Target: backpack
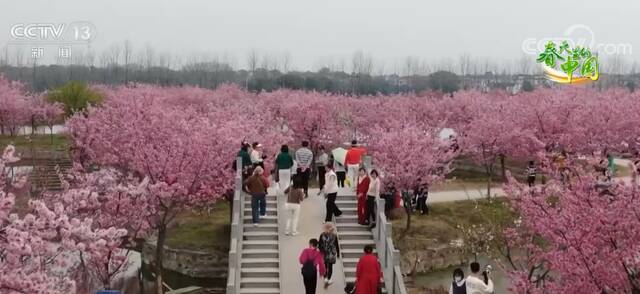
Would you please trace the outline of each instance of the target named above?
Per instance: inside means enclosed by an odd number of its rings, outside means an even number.
[[[317,274],[317,270],[315,264],[314,265],[315,256],[314,258],[310,258],[305,261],[302,267],[301,271],[302,275],[310,276],[314,276]]]

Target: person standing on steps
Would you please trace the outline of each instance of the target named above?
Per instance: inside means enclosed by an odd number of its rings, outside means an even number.
[[[380,289],[380,285],[383,281],[381,268],[377,257],[373,253],[373,247],[367,244],[364,248],[364,255],[359,260],[356,267],[356,280],[355,282],[356,294],[378,294]]]
[[[242,176],[243,180],[247,179],[251,174],[252,172],[252,164],[251,157],[249,153],[249,149],[250,145],[246,142],[242,142],[241,144],[241,148],[238,153],[236,157],[241,157],[242,165]],[[234,161],[234,167],[235,165],[235,159]]]
[[[356,192],[357,200],[357,207],[358,223],[361,225],[368,225],[365,217],[365,205],[368,191],[370,182],[370,178],[368,176],[364,167],[359,168],[359,174],[357,188]]]
[[[320,276],[324,276],[326,271],[322,254],[318,249],[318,239],[309,239],[309,247],[303,250],[299,258],[299,261],[302,266],[301,272],[303,277],[303,280],[306,294],[315,294],[316,292],[318,273],[319,272]]]
[[[357,182],[357,175],[360,165],[362,157],[367,152],[364,148],[359,146],[357,140],[353,139],[351,143],[351,147],[349,149],[346,154],[345,161],[345,165],[347,169],[349,180],[352,186],[352,190],[355,191],[355,186]]]
[[[375,223],[376,219],[375,214],[375,202],[380,196],[380,188],[381,184],[377,170],[373,169],[370,173],[370,182],[369,187],[367,192],[365,212],[365,224],[368,222],[371,228],[374,228],[376,224]]]
[[[335,226],[331,223],[325,223],[323,226],[323,231],[319,238],[319,244],[318,248],[323,255],[326,269],[326,273],[324,277],[325,286],[331,285],[333,282],[332,280],[333,266],[336,262],[336,261],[340,256],[340,251],[338,242],[338,238],[335,232]]]
[[[480,264],[476,262],[472,262],[470,265],[471,273],[467,278],[465,284],[466,282],[466,294],[489,294],[493,293],[494,289],[493,282],[489,278],[485,284],[484,279],[480,270]]]
[[[535,184],[537,170],[536,169],[534,161],[529,161],[528,165],[526,169],[527,181],[529,187],[533,187]]]
[[[284,191],[289,187],[291,180],[291,169],[293,166],[293,158],[289,153],[289,149],[287,145],[282,145],[279,153],[276,158],[275,163],[277,170],[277,181],[280,191]]]
[[[252,221],[254,226],[258,226],[259,220],[259,215],[264,216],[266,215],[266,194],[268,183],[263,176],[263,171],[262,167],[258,166],[254,170],[252,175],[244,181],[244,185],[246,190],[251,196]]]
[[[295,175],[293,179],[293,186],[288,186],[284,193],[287,197],[285,205],[285,209],[287,213],[286,216],[287,217],[286,222],[285,235],[290,235],[295,236],[299,234],[297,227],[299,220],[300,207],[304,197],[303,187],[301,179],[299,175]]]
[[[301,171],[303,182],[304,188],[305,198],[308,197],[308,189],[309,181],[313,159],[313,155],[312,151],[308,148],[310,143],[307,141],[302,141],[302,147],[295,151],[295,161],[297,162],[297,166]]]
[[[343,188],[345,187],[346,173],[345,167],[341,163],[334,159],[333,164],[333,168],[336,173],[337,177],[338,187]]]
[[[319,190],[318,194],[319,196],[323,188],[325,181],[326,166],[328,165],[329,159],[328,155],[325,153],[325,149],[324,146],[320,146],[319,149],[319,153],[320,153],[316,158],[315,163],[317,168],[318,176]]]
[[[467,294],[466,289],[466,281],[464,277],[464,273],[462,269],[458,268],[456,268],[453,272],[453,280],[449,290],[449,294]]]
[[[332,167],[328,165],[327,168],[326,166],[327,171],[325,175],[325,183],[324,187],[322,191],[326,198],[326,213],[325,222],[332,222],[334,214],[337,217],[342,215],[342,211],[339,209],[335,203],[337,196],[338,190],[337,181],[337,177]]]
[[[264,171],[264,163],[263,161],[265,157],[262,153],[262,146],[259,142],[254,142],[252,145],[250,156],[251,161],[254,169],[258,166],[262,167]]]

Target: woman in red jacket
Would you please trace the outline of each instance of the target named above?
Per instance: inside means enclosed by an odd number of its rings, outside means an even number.
[[[359,174],[357,188],[357,207],[358,223],[361,225],[368,225],[365,220],[365,208],[366,198],[370,182],[370,180],[366,173],[366,169],[362,167],[359,170]]]
[[[356,294],[377,294],[382,280],[382,274],[380,265],[377,258],[373,253],[373,247],[370,245],[365,245],[364,250],[365,254],[359,259],[356,270]]]

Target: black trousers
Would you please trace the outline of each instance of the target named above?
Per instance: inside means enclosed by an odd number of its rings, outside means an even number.
[[[305,288],[305,293],[308,294],[315,294],[316,292],[317,278],[317,273],[312,274],[314,275],[307,275],[303,274],[303,280]]]
[[[308,190],[309,186],[310,172],[311,172],[310,168],[307,168],[306,170],[301,173],[301,177],[303,184],[303,188],[305,195],[305,197],[308,197]]]
[[[421,211],[422,214],[427,214],[429,213],[427,204],[426,203],[427,199],[426,195],[425,197],[418,197],[417,202],[417,209]]]
[[[374,223],[376,219],[375,214],[375,197],[367,196],[366,195],[365,214],[365,222]]]
[[[335,203],[337,197],[337,193],[329,193],[331,194],[327,194],[326,207],[326,216],[325,221],[328,222],[332,221],[333,216],[339,216],[343,213],[342,212],[337,206]]]
[[[321,189],[323,188],[325,183],[325,179],[326,167],[324,166],[319,166],[317,167],[318,171],[318,176],[319,188]]]
[[[536,177],[534,176],[528,176],[527,178],[528,186],[530,187],[534,186]]]
[[[325,259],[325,265],[326,269],[325,278],[330,279],[331,279],[333,271],[333,264],[328,262],[329,261]]]
[[[344,187],[345,183],[346,176],[346,172],[340,171],[338,172],[336,172],[337,179],[337,183],[338,187]]]

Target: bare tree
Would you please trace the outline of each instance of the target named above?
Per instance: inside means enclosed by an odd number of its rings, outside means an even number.
[[[459,66],[459,74],[463,76],[470,74],[471,70],[471,57],[469,53],[464,53],[459,56],[458,64]]]
[[[125,84],[127,84],[129,80],[130,63],[131,63],[133,52],[133,46],[130,40],[125,40],[123,43],[123,48],[124,68],[124,76]]]
[[[284,73],[290,72],[289,71],[292,64],[292,56],[290,52],[286,51],[285,51],[282,56],[282,69]]]
[[[253,49],[248,53],[247,60],[247,70],[251,72],[253,74],[255,71],[258,64],[259,59],[257,51],[254,49]]]

